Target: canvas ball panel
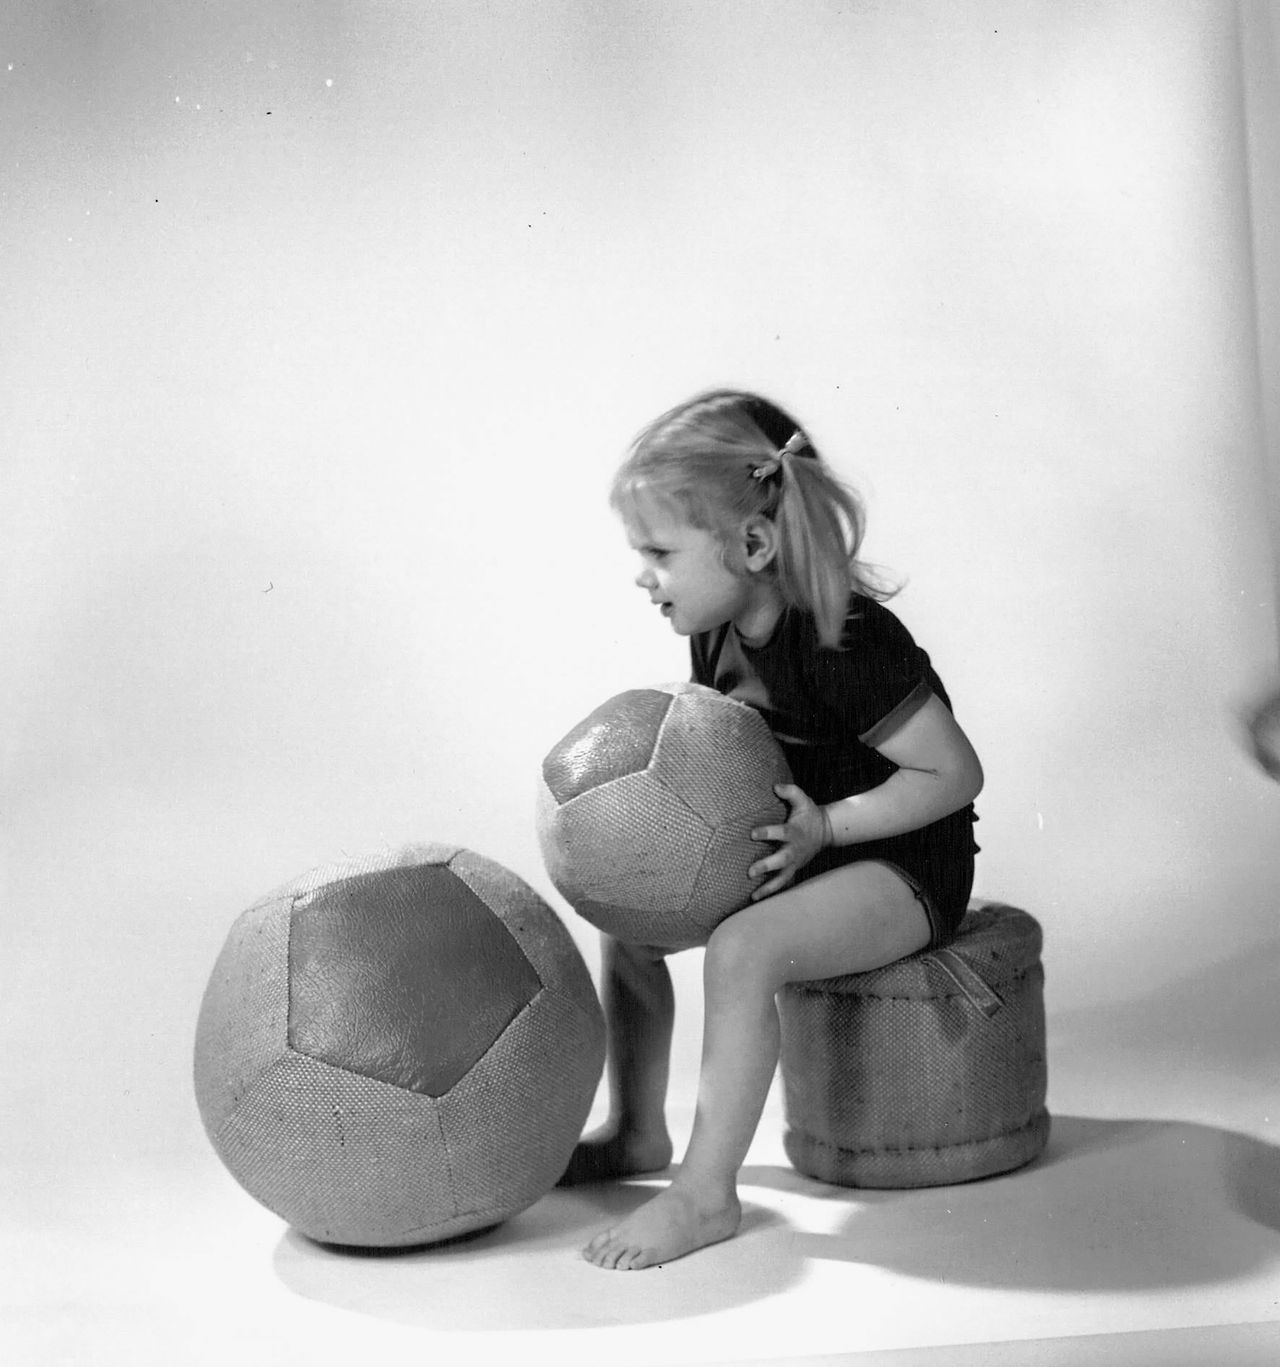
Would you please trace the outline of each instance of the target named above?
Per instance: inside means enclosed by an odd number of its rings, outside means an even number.
[[[750,831],[765,820],[755,812],[742,817],[724,822],[713,833],[704,858],[689,890],[686,920],[697,928],[703,943],[724,916],[720,908],[740,909],[748,903],[757,883],[748,878],[741,862],[741,852],[749,848],[752,860],[759,858],[772,847],[750,840]]]
[[[552,748],[543,763],[537,815],[540,846],[551,882],[582,917],[616,938],[673,950],[704,944],[718,922],[748,903],[754,887],[746,871],[769,848],[750,839],[751,829],[784,820],[787,810],[773,786],[791,780],[785,757],[757,711],[702,685],[681,683],[621,694],[605,703]],[[646,750],[650,758],[642,771],[634,766]]]
[[[697,685],[671,685],[676,691],[657,737],[648,771],[717,830],[731,823],[749,828],[786,819],[786,806],[774,795],[773,785],[790,781],[791,776],[781,751],[764,720],[754,708]]]
[[[529,1184],[543,1191],[551,1189],[565,1170],[569,1155],[563,1142],[562,1104],[555,1091],[539,1080],[557,1076],[580,1056],[593,1057],[598,1046],[597,1023],[567,998],[545,991],[514,1021],[504,1037],[502,1056],[485,1056],[460,1083],[437,1103],[441,1132],[450,1157],[452,1188],[459,1212],[473,1211],[477,1227],[494,1221],[494,1192],[501,1189],[501,1175],[518,1168],[526,1173]],[[466,1142],[477,1115],[485,1117],[486,1140],[483,1145]]]
[[[291,897],[286,893],[268,897],[242,914],[233,925],[214,966],[202,1004],[197,1030],[197,1054],[194,1080],[197,1104],[207,1129],[216,1130],[233,1114],[240,1100],[279,1057],[287,1039],[288,995],[288,944]]]
[[[585,1121],[603,1065],[603,1021],[589,973],[565,927],[541,898],[513,874],[485,857],[450,846],[413,846],[392,854],[318,870],[290,884],[243,915],[232,928],[209,983],[197,1025],[195,1079],[197,1103],[214,1148],[243,1187],[306,1235],[334,1243],[391,1246],[430,1242],[506,1220],[547,1192],[563,1170]],[[299,993],[308,1030],[290,1021],[290,969],[304,966],[312,976]],[[451,975],[476,947],[477,936],[494,949],[460,990]],[[499,1007],[486,1003],[488,964],[497,968]],[[291,1046],[290,1039],[321,1045],[330,1058],[314,1057]],[[488,1045],[477,1048],[473,1020],[487,1020]],[[376,952],[359,942],[363,907]],[[352,1021],[374,1022],[371,1048]],[[327,997],[334,1019],[322,1019],[326,985],[338,984]],[[437,1098],[428,1092],[456,1073]],[[410,990],[416,967],[424,989]]]
[[[690,900],[690,879],[705,859],[713,834],[709,824],[648,771],[587,791],[567,805],[543,810],[555,833],[554,850],[546,862],[554,882],[580,913],[590,921],[599,906],[612,904],[620,890],[630,890],[638,910],[657,916],[684,913]]]
[[[230,1171],[250,1194],[303,1234],[323,1242],[367,1246],[429,1242],[472,1227],[460,1215],[453,1195],[451,1167],[435,1099],[346,1072],[314,1059],[286,1052],[256,1083],[219,1133],[217,1148]]]

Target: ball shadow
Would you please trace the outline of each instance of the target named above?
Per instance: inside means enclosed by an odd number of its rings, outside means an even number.
[[[837,1233],[796,1235],[794,1246],[804,1256],[872,1265],[918,1279],[987,1288],[1125,1295],[1170,1288],[1208,1285],[1240,1279],[1274,1263],[1280,1226],[1280,1148],[1234,1132],[1192,1123],[1055,1116],[1051,1140],[1040,1160],[1017,1172],[962,1185],[896,1192],[838,1189],[852,1209]],[[781,1189],[794,1189],[795,1176],[779,1169]],[[751,1179],[761,1185],[768,1179],[758,1169]]]
[[[319,1244],[291,1230],[282,1235],[272,1259],[276,1275],[289,1290],[304,1298],[396,1323],[444,1331],[526,1331],[617,1327],[703,1316],[779,1294],[798,1280],[804,1264],[793,1254],[763,1260],[746,1234],[783,1222],[773,1212],[746,1202],[740,1237],[661,1267],[629,1274],[604,1271],[584,1261],[578,1252],[595,1231],[632,1212],[665,1183],[645,1181],[556,1189],[520,1215],[498,1226],[450,1241],[402,1251],[354,1250]]]

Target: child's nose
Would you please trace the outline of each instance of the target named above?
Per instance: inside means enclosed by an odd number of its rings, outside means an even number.
[[[637,586],[648,591],[657,583],[653,573],[652,567],[647,565],[642,567],[635,577],[634,582]]]

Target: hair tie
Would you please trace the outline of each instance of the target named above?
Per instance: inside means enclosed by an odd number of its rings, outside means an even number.
[[[752,477],[759,481],[770,478],[780,470],[784,459],[811,448],[808,439],[798,428],[782,447],[778,449],[776,455],[766,459],[752,469]]]
[[[754,479],[762,482],[778,473],[781,466],[780,458],[776,456],[768,458],[753,468],[751,474]]]
[[[808,438],[801,430],[797,429],[780,449],[778,453],[779,458],[785,457],[789,455],[798,455],[807,449],[811,449]]]

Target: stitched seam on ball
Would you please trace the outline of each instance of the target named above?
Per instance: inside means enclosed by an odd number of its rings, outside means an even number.
[[[589,797],[593,797],[609,788],[643,776],[647,777],[666,794],[674,799],[704,827],[708,824],[706,818],[700,813],[685,799],[649,768],[639,770],[595,784],[590,788],[559,805],[558,811],[567,811],[575,804]]]
[[[443,1154],[448,1175],[447,1188],[455,1219],[468,1213],[460,1211],[456,1193],[456,1184],[453,1157],[450,1147],[449,1140],[440,1110],[436,1107],[432,1113],[439,1139],[440,1150]]]
[[[579,1018],[589,1026],[597,1020],[597,1016],[569,994],[544,985],[541,991],[531,998],[529,1004],[530,1008],[541,996],[546,995],[566,1006]]]
[[[705,830],[711,830],[706,818],[681,795],[650,770],[641,770],[594,786],[585,792],[577,795],[558,809],[567,812],[576,802],[598,793],[610,786],[636,778],[638,774],[647,776],[654,785],[662,790],[663,794],[672,799]],[[689,905],[685,902],[684,909]]]

